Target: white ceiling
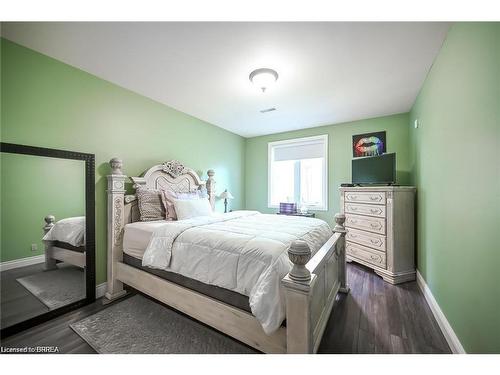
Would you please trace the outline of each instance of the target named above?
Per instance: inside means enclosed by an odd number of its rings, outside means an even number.
[[[449,23],[159,23],[68,23],[2,23],[2,35],[6,38],[196,117],[246,137],[261,135],[381,116],[409,111],[447,33]],[[251,71],[262,66],[278,70],[279,78],[274,88],[264,94],[250,83],[248,76]],[[276,111],[263,114],[259,110],[276,107]]]

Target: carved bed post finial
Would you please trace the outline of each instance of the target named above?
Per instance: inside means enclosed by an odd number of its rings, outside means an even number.
[[[112,169],[112,175],[122,175],[123,173],[122,171],[123,163],[121,159],[114,157],[116,158],[112,158],[109,163]]]
[[[297,282],[309,282],[311,279],[311,273],[305,266],[311,258],[311,251],[308,245],[305,241],[301,240],[297,240],[292,243],[288,251],[288,256],[291,262],[293,263],[293,267],[289,274],[290,279]]]
[[[346,232],[344,225],[346,218],[344,214],[338,214],[340,213],[336,214],[335,215],[335,220],[336,224],[333,230],[333,231],[337,233],[341,233],[342,236],[345,236]]]
[[[213,177],[215,174],[214,170],[211,169],[207,171],[208,178],[206,182],[206,186],[207,192],[212,209],[215,210],[216,187],[216,182],[214,178]]]
[[[288,250],[288,256],[293,265],[292,269],[281,281],[285,291],[287,328],[287,353],[311,353],[314,351],[313,328],[311,301],[313,289],[317,279],[316,275],[311,273],[306,266],[311,258],[311,251],[307,243],[302,240],[297,240],[293,242]]]
[[[340,287],[339,291],[345,293],[349,293],[349,288],[347,284],[346,256],[345,243],[345,238],[347,231],[344,225],[346,218],[344,214],[335,214],[335,220],[336,224],[333,230],[333,232],[341,234],[336,245],[338,247],[336,248],[339,259],[339,269]]]
[[[45,233],[47,233],[55,224],[55,216],[51,215],[47,215],[44,219],[45,223],[46,223],[43,228]]]

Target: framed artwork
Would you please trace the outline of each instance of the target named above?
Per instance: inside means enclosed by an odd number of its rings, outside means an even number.
[[[379,131],[381,132],[365,133],[366,134],[353,135],[352,139],[353,153],[353,158],[367,156],[372,156],[381,155],[386,152],[386,131]]]

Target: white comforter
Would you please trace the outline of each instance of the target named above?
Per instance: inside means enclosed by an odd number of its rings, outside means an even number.
[[[287,250],[292,242],[297,239],[303,239],[308,243],[313,254],[329,239],[333,232],[327,223],[318,219],[278,215],[261,214],[255,211],[236,211],[225,215],[199,217],[165,224],[156,229],[144,254],[142,262],[144,266],[172,271],[208,284],[214,285],[235,291],[249,297],[251,310],[267,334],[271,334],[279,328],[285,317],[285,306],[284,295],[280,286],[280,281],[290,270],[292,265],[288,258]]]
[[[62,219],[56,222],[52,228],[47,232],[43,238],[43,240],[48,241],[58,241],[68,243],[76,247],[85,246],[85,216],[80,217],[73,217]]]

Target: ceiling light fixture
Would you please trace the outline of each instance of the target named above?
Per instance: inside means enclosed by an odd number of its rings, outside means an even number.
[[[262,68],[254,70],[250,73],[249,78],[252,83],[258,87],[264,92],[271,86],[274,85],[278,78],[278,74],[275,70],[267,68]]]

